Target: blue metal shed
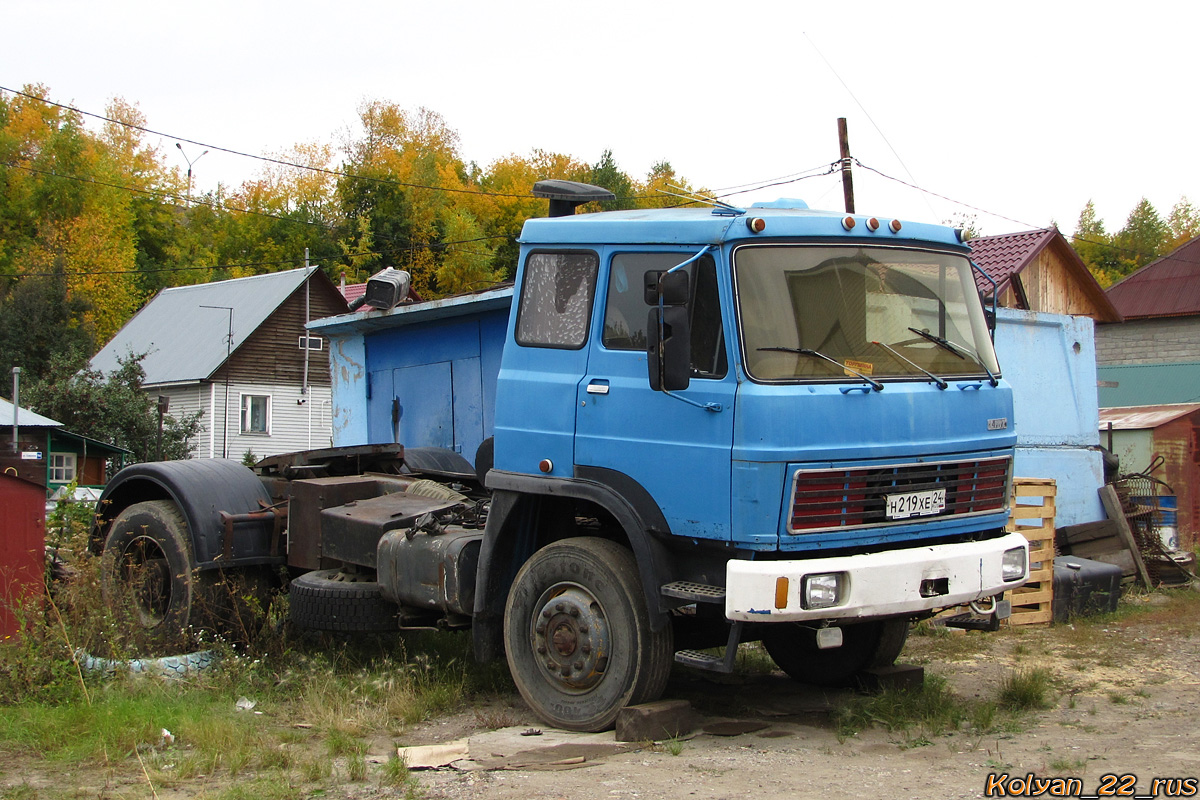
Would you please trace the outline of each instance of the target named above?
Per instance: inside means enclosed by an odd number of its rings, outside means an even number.
[[[308,327],[329,338],[333,396],[333,445],[338,446],[397,442],[410,446],[435,446],[453,449],[473,463],[477,447],[493,431],[496,385],[513,290],[507,287],[475,294],[402,305],[387,311],[368,310],[315,321]]]

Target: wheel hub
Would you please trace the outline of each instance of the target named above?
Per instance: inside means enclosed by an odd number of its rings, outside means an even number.
[[[600,682],[606,669],[610,650],[608,624],[602,607],[588,590],[576,584],[563,583],[551,587],[542,595],[535,607],[537,612],[532,624],[531,641],[539,668],[547,679],[564,690],[587,691]]]
[[[152,627],[162,622],[171,603],[171,586],[169,565],[164,552],[152,538],[140,537],[131,542],[122,559],[121,575],[129,590],[134,609],[143,626]]]

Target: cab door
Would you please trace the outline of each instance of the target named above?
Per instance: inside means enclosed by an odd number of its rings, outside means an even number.
[[[704,539],[729,540],[731,536],[730,510],[731,456],[736,381],[727,359],[728,351],[717,285],[717,263],[709,254],[683,268],[689,273],[692,367],[689,389],[670,394],[651,390],[648,377],[646,329],[651,306],[646,303],[643,289],[646,272],[669,270],[695,255],[696,249],[647,248],[636,251],[609,251],[599,284],[597,305],[586,372],[576,391],[575,467],[577,476],[616,484],[630,478],[649,493],[663,513],[673,534]]]

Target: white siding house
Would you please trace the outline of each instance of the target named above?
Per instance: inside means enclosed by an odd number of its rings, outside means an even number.
[[[307,321],[347,312],[346,301],[322,271],[300,269],[211,283],[165,289],[142,308],[92,360],[92,367],[105,373],[118,367],[118,357],[144,353],[145,389],[152,397],[167,396],[170,416],[179,418],[200,412],[201,429],[193,443],[193,457],[242,459],[329,446],[333,437],[328,345],[323,337],[307,334]]]

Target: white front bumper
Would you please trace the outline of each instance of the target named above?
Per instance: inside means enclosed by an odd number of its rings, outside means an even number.
[[[979,542],[917,547],[863,555],[772,561],[731,560],[727,563],[726,618],[751,622],[777,622],[878,617],[943,608],[989,597],[1021,586],[1026,579],[1004,582],[1000,569],[1004,552],[1018,547],[1025,548],[1028,568],[1028,542],[1021,533],[1010,533],[1000,538]],[[846,584],[837,606],[806,610],[801,603],[805,575],[843,573]],[[928,597],[921,596],[922,582],[946,579],[946,593]],[[786,591],[782,590],[781,578],[787,578]]]

